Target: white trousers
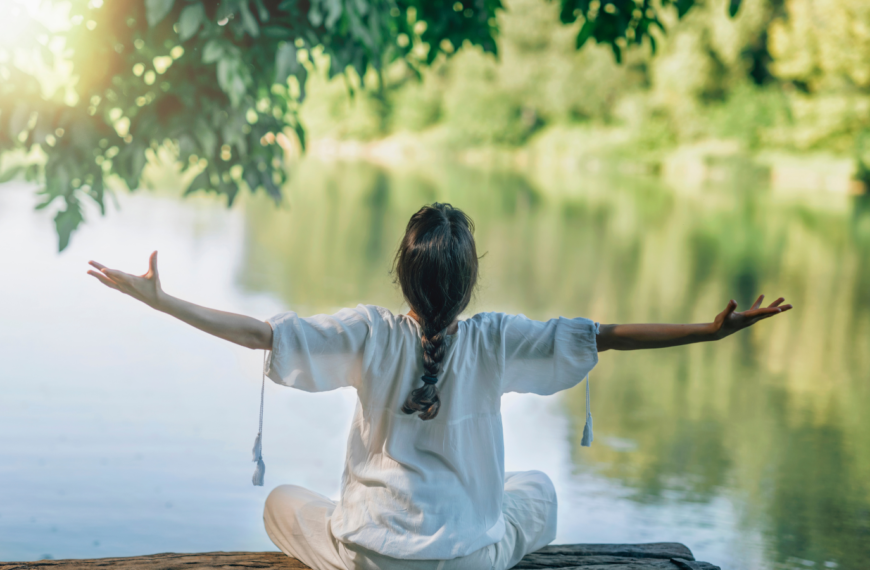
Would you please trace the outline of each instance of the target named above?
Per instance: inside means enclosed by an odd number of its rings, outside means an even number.
[[[537,471],[507,473],[504,482],[503,512],[506,524],[506,533],[500,541],[466,556],[445,561],[433,560],[399,560],[350,544],[339,542],[332,534],[329,522],[336,505],[333,501],[315,492],[293,485],[284,485],[276,488],[268,495],[264,511],[265,528],[272,542],[286,554],[301,561],[315,570],[481,570],[486,569],[505,570],[514,566],[527,554],[535,551],[550,543],[555,538],[557,509],[556,492],[547,474]]]

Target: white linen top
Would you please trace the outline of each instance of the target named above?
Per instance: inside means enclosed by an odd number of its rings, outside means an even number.
[[[377,306],[362,305],[333,314],[302,318],[290,311],[268,319],[273,331],[273,345],[265,373],[276,383],[311,392],[326,391],[348,386],[356,388],[358,401],[349,437],[339,503],[330,521],[334,537],[394,558],[442,560],[465,556],[502,539],[505,529],[502,507],[504,471],[504,448],[500,401],[504,392],[528,392],[547,395],[572,387],[582,380],[598,361],[597,344],[598,323],[582,318],[533,321],[520,314],[482,313],[459,322],[457,334],[450,335],[437,384],[442,404],[437,418],[426,421],[400,411],[410,391],[423,385],[421,326],[412,318]]]

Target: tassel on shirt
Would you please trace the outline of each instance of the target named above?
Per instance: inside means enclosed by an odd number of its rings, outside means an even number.
[[[592,423],[592,418],[591,413],[587,413],[586,420],[581,441],[581,446],[590,447],[593,440]]]
[[[265,465],[262,456],[262,436],[263,420],[264,398],[266,360],[266,353],[264,350],[264,357],[263,372],[261,390],[261,397],[259,421],[259,430],[255,440],[252,452],[252,461],[257,463],[252,479],[253,486],[264,486]]]
[[[254,486],[264,486],[265,465],[262,456],[262,447],[261,440],[262,433],[258,433],[256,437],[253,449],[253,461],[257,463],[255,471],[252,480]]]
[[[590,405],[589,375],[587,374],[586,379],[586,420],[581,441],[581,446],[590,447],[593,440],[593,422]]]

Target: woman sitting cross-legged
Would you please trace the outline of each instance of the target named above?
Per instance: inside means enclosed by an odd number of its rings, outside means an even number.
[[[340,498],[337,502],[300,487],[285,484],[273,490],[266,501],[264,517],[267,534],[282,551],[318,570],[381,569],[506,569],[555,538],[557,501],[552,481],[542,472],[505,473],[500,397],[508,391],[547,395],[576,386],[597,363],[599,351],[668,347],[720,339],[792,307],[781,298],[761,308],[762,296],[747,312],[737,312],[734,300],[711,323],[678,325],[602,325],[584,318],[557,318],[542,323],[517,314],[481,313],[461,321],[459,317],[471,300],[479,273],[472,221],[460,210],[443,203],[424,207],[412,216],[395,259],[395,273],[410,312],[396,315],[381,307],[362,305],[333,314],[302,318],[290,311],[264,321],[201,307],[167,295],[160,288],[155,251],[146,275],[134,276],[94,263],[89,273],[107,285],[206,332],[250,348],[270,350],[266,374],[276,383],[315,393],[349,386],[356,389],[358,402],[349,438]],[[588,413],[584,445],[591,441],[591,417]]]

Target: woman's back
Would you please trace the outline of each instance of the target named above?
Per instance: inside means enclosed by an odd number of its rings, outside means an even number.
[[[578,383],[597,362],[596,324],[586,319],[554,319],[543,323],[503,313],[483,313],[458,323],[457,333],[446,338],[438,384],[442,407],[436,418],[426,421],[402,412],[402,404],[418,382],[422,371],[421,327],[413,318],[378,307],[361,305],[354,309],[303,319],[291,312],[270,319],[275,337],[268,376],[276,382],[310,391],[322,391],[350,385],[357,389],[359,401],[349,437],[341,500],[331,519],[332,531],[336,538],[394,558],[415,559],[448,559],[464,556],[501,539],[505,532],[502,511],[504,468],[500,399],[505,391],[550,394]]]
[[[471,299],[478,278],[478,260],[471,219],[453,206],[438,203],[422,208],[411,217],[395,258],[395,275],[411,313],[397,316],[380,307],[364,306],[304,319],[291,312],[268,319],[268,324],[246,316],[212,310],[166,295],[160,286],[156,251],[152,254],[148,272],[140,278],[91,262],[99,281],[209,333],[247,347],[271,350],[267,373],[275,382],[309,391],[322,391],[354,386],[360,398],[351,429],[339,503],[296,485],[280,485],[269,494],[264,512],[266,531],[279,549],[318,570],[376,569],[429,570],[505,570],[554,539],[556,532],[557,495],[550,479],[539,471],[504,474],[500,396],[508,391],[550,394],[571,387],[585,377],[598,360],[598,351],[669,347],[721,339],[759,321],[791,309],[781,297],[762,308],[763,294],[748,311],[738,313],[733,299],[712,323],[682,324],[599,325],[583,318],[535,322],[521,315],[486,313],[458,322]],[[262,454],[262,389],[260,427],[252,452],[257,466],[252,483],[262,486],[265,469]],[[592,438],[587,379],[587,420],[581,445],[590,445]]]

